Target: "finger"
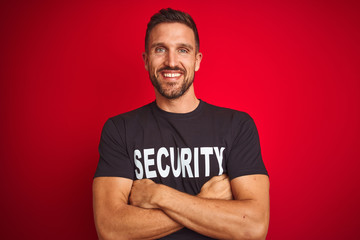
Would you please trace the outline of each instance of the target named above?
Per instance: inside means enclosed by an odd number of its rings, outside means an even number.
[[[225,174],[221,174],[223,175],[215,176],[213,177],[204,184],[203,187],[206,186],[210,185],[215,182],[221,181],[225,179],[226,179],[227,175]]]
[[[217,180],[226,180],[224,179],[228,178],[227,174],[221,174],[223,175],[216,176]]]
[[[224,181],[227,181],[230,185],[230,180],[228,176],[226,174],[226,178],[224,178]]]

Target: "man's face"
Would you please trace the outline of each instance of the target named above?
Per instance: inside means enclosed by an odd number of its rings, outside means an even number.
[[[158,93],[169,99],[175,99],[181,97],[192,85],[194,78],[194,73],[199,69],[202,56],[202,54],[196,52],[195,43],[195,38],[192,29],[185,25],[180,23],[162,23],[155,26],[150,33],[147,52],[142,55],[145,63],[145,67],[148,72],[152,83]]]

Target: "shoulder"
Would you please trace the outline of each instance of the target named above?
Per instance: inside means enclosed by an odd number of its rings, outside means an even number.
[[[123,132],[123,130],[127,128],[128,126],[138,122],[138,121],[147,117],[144,116],[151,114],[152,110],[152,106],[154,102],[148,104],[128,112],[122,113],[112,117],[108,118],[105,123],[104,123],[102,132],[104,133]]]
[[[229,108],[223,107],[218,106],[204,102],[205,108],[207,113],[211,115],[220,117],[221,118],[227,118],[235,122],[244,122],[253,121],[252,117],[247,113],[243,111],[233,109]]]
[[[112,121],[115,125],[122,124],[127,121],[133,121],[140,118],[140,119],[149,114],[151,114],[154,103],[155,102],[152,102],[136,109],[132,110],[128,112],[122,113],[120,114],[109,118],[108,121]]]

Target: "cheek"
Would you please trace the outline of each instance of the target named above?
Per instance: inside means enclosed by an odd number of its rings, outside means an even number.
[[[191,60],[192,61],[188,61],[187,64],[187,70],[189,74],[192,74],[195,70],[196,72],[197,65],[195,61]]]
[[[149,62],[149,69],[155,70],[159,69],[162,65],[162,61],[159,59],[154,59],[156,60],[151,60],[153,61]]]

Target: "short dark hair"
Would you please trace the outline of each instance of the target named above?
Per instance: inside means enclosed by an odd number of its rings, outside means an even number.
[[[157,25],[161,23],[180,23],[184,24],[192,29],[194,33],[195,38],[196,52],[200,51],[199,50],[199,37],[196,25],[194,21],[191,16],[187,13],[178,10],[174,10],[170,8],[166,8],[168,9],[162,9],[157,13],[152,16],[147,26],[146,34],[145,39],[145,50],[147,53],[148,49],[148,43],[151,30]]]

